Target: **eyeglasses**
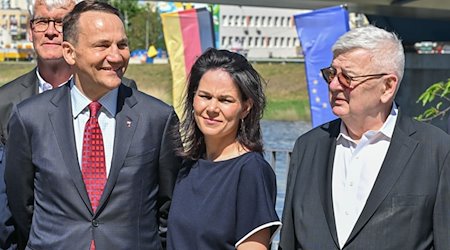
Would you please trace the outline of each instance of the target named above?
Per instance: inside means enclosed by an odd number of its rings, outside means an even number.
[[[51,22],[53,22],[55,30],[62,34],[63,30],[63,23],[62,19],[41,18],[35,18],[37,19],[32,19],[30,22],[30,24],[33,30],[37,32],[44,32],[48,29],[50,21]]]
[[[340,83],[344,85],[344,86],[348,88],[352,88],[356,86],[357,85],[351,86],[351,82],[356,80],[356,79],[365,77],[369,77],[369,78],[365,80],[366,81],[370,79],[379,78],[389,74],[385,73],[374,74],[355,76],[350,76],[346,73],[341,71],[342,72],[337,73],[337,70],[332,66],[329,67],[321,69],[322,75],[325,81],[329,84],[330,84],[333,79],[337,76]],[[362,81],[358,84],[360,84],[364,81]]]

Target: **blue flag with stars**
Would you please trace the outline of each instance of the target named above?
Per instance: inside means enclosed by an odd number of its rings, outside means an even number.
[[[296,15],[294,17],[298,36],[302,46],[305,60],[305,69],[309,95],[311,114],[312,126],[315,127],[337,118],[332,112],[330,107],[328,93],[328,86],[321,75],[320,69],[330,66],[333,58],[331,49],[333,45],[339,37],[349,30],[349,18],[348,11],[341,6],[320,9],[309,12]]]

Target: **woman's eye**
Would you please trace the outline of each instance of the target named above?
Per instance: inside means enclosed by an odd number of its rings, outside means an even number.
[[[209,100],[210,98],[211,100],[211,97],[206,95],[199,95],[200,98]]]

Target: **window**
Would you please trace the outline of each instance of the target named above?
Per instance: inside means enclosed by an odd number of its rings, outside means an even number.
[[[293,42],[292,46],[294,47],[299,45],[298,40],[297,38],[293,38]]]
[[[228,22],[227,17],[226,15],[222,15],[222,17],[221,24],[222,22],[224,26],[228,26]]]
[[[221,44],[224,48],[225,47],[229,45],[225,42],[227,42],[226,37],[223,36],[221,39]]]

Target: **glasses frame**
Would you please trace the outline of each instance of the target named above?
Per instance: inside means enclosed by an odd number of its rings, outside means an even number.
[[[46,32],[48,29],[50,25],[50,22],[53,22],[54,29],[60,33],[64,32],[63,31],[63,24],[62,19],[44,18],[36,18],[30,20],[30,26],[34,32]],[[46,24],[46,28],[41,30],[36,29],[37,26],[36,21],[39,21]],[[61,25],[57,25],[57,23],[61,23]]]
[[[323,78],[327,84],[330,84],[335,77],[337,77],[339,82],[343,85],[348,88],[353,88],[362,83],[370,79],[379,78],[383,77],[384,76],[389,75],[388,73],[384,73],[372,74],[355,76],[351,76],[344,72],[335,73],[338,71],[332,66],[330,66],[320,70]],[[364,77],[369,77],[368,79],[364,80],[353,86],[351,85],[352,81],[356,81],[357,78],[362,78]]]

